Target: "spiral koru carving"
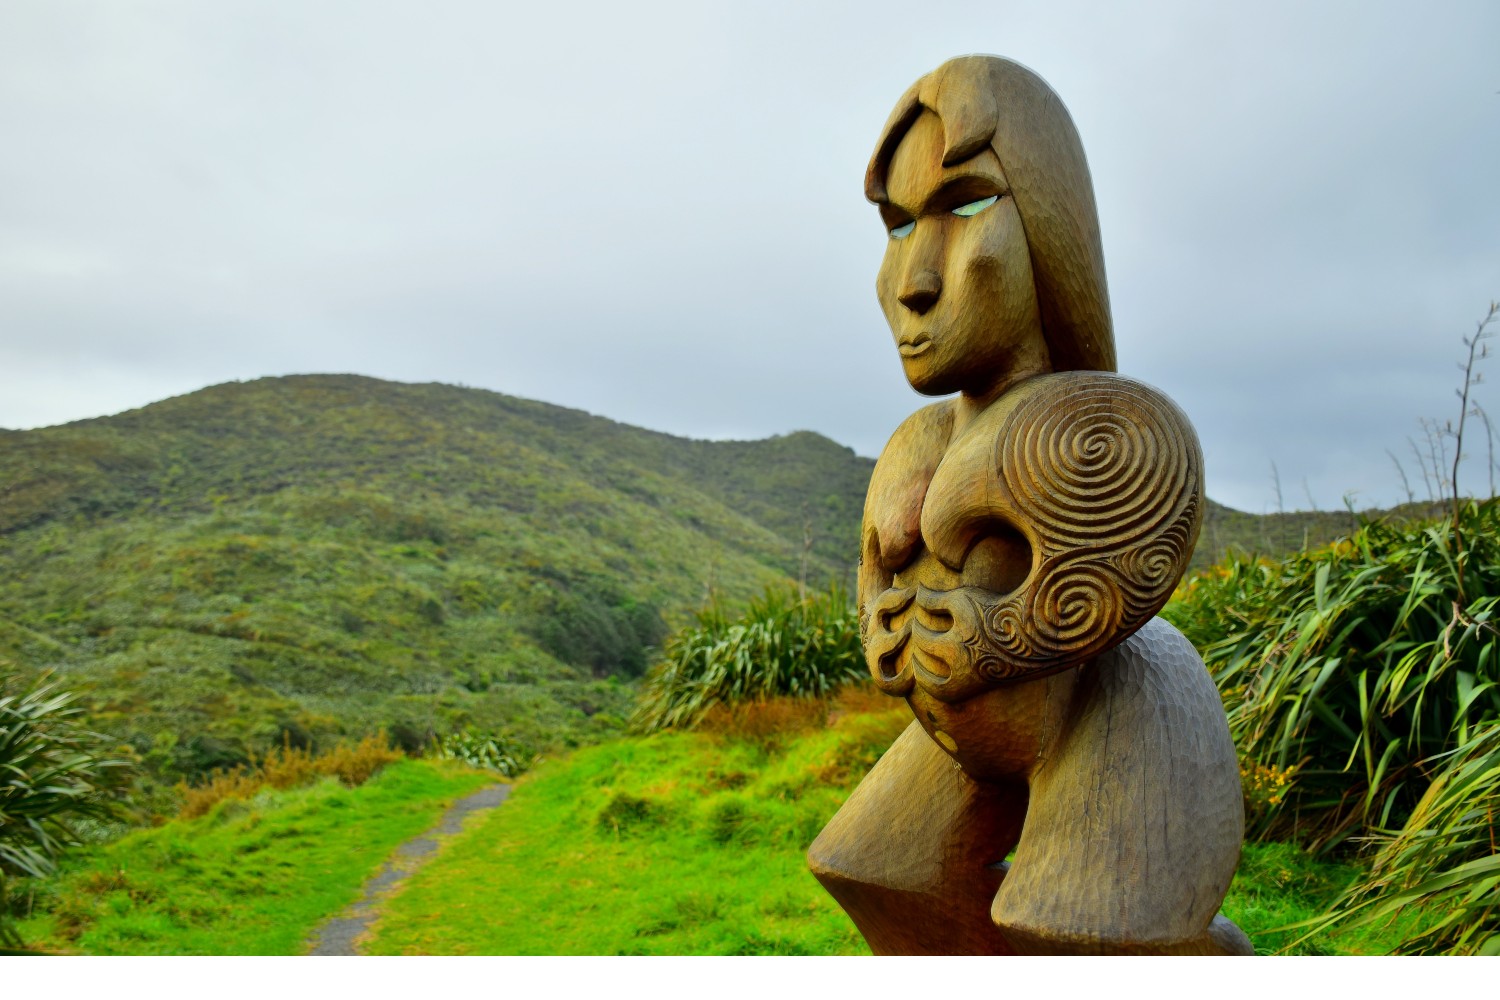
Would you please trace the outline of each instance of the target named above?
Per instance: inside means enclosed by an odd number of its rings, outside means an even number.
[[[1199,533],[1203,463],[1195,433],[1181,411],[1165,396],[1143,383],[1108,373],[1076,372],[1040,377],[1006,420],[997,439],[995,463],[1016,512],[1019,527],[1031,540],[1036,556],[1028,581],[1011,595],[986,610],[981,643],[997,654],[976,656],[975,669],[993,683],[1042,674],[1092,658],[1124,640],[1162,608],[1185,568]]]

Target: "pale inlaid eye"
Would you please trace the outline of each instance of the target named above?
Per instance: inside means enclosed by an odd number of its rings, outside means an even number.
[[[952,210],[954,215],[965,217],[974,216],[997,201],[999,195],[993,195],[986,198],[965,204]]]
[[[902,239],[909,235],[914,229],[915,222],[913,221],[892,228],[888,231],[892,239]]]

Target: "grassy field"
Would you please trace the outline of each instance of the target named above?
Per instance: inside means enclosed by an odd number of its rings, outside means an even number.
[[[34,915],[18,926],[29,947],[38,951],[103,955],[284,955],[304,953],[314,928],[355,900],[361,887],[398,845],[432,827],[452,800],[496,780],[493,775],[427,761],[404,761],[389,767],[360,787],[347,788],[330,778],[312,786],[284,791],[265,790],[250,801],[225,799],[203,816],[132,833],[110,844],[72,854],[63,873],[40,884]]]
[[[758,735],[741,721],[740,732],[662,733],[638,740],[609,742],[551,762],[521,781],[508,803],[463,835],[391,900],[368,948],[374,954],[782,954],[864,954],[865,946],[844,915],[805,869],[804,848],[909,717],[904,706],[895,711],[849,713],[827,728],[810,727],[780,736]],[[1224,909],[1267,954],[1293,945],[1298,935],[1271,929],[1313,917],[1359,872],[1353,866],[1315,861],[1291,844],[1249,844]],[[1395,943],[1388,933],[1359,932],[1315,939],[1290,948],[1293,954],[1385,954]]]
[[[806,869],[804,849],[910,717],[869,695],[844,695],[827,725],[828,704],[784,699],[710,716],[702,730],[616,740],[544,762],[519,782],[506,805],[473,821],[387,901],[364,949],[368,954],[709,955],[845,955],[866,953],[863,940]],[[495,777],[449,765],[409,760],[390,766],[360,788],[346,788],[331,780],[289,791],[264,791],[249,800],[224,800],[196,819],[179,819],[73,854],[62,874],[39,884],[33,914],[19,928],[31,949],[65,954],[304,954],[315,927],[344,909],[397,845],[431,827],[449,803]],[[1249,932],[1263,954],[1290,947],[1293,954],[1382,954],[1400,938],[1394,931],[1348,931],[1295,944],[1298,933],[1272,929],[1315,917],[1360,870],[1347,864],[1315,861],[1293,845],[1249,844],[1223,911]]]

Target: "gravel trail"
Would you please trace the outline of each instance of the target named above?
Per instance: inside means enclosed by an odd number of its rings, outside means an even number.
[[[361,897],[340,915],[325,922],[316,934],[309,954],[317,956],[360,956],[356,940],[369,929],[379,914],[381,904],[425,861],[438,850],[441,837],[458,833],[469,814],[499,806],[509,794],[510,785],[498,784],[472,793],[453,804],[436,827],[401,845],[377,873],[365,884]]]

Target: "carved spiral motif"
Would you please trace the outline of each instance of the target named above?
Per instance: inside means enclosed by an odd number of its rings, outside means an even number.
[[[1033,646],[1039,652],[1055,654],[1070,652],[1102,635],[1112,634],[1120,621],[1119,581],[1117,575],[1108,571],[1107,564],[1073,562],[1058,567],[1043,577],[1036,588],[1029,592],[1027,602],[1033,622]]]
[[[1093,372],[1046,376],[1007,418],[997,441],[996,464],[1025,531],[1039,550],[1036,567],[1020,589],[985,610],[983,635],[973,658],[975,670],[993,682],[1036,676],[1094,657],[1124,640],[1162,607],[1185,567],[1198,533],[1202,461],[1195,434],[1177,407],[1155,389],[1119,376]]]
[[[986,480],[974,491],[986,499],[965,509],[983,526],[987,517],[1024,536],[1032,551],[1032,569],[1020,587],[1003,594],[972,586],[936,591],[920,585],[889,588],[860,610],[867,664],[879,689],[903,697],[917,685],[938,701],[959,702],[995,685],[1040,677],[1096,657],[1130,636],[1164,605],[1186,565],[1198,533],[1201,508],[1202,458],[1191,425],[1170,400],[1149,386],[1109,373],[1071,372],[1037,377],[1014,390],[1022,397],[1001,424]]]
[[[1017,509],[1054,552],[1069,548],[1110,549],[1138,538],[1169,519],[1196,484],[1190,481],[1202,461],[1196,461],[1197,444],[1179,410],[1164,396],[1137,382],[1101,373],[1072,373],[1051,379],[1028,396],[1008,418],[997,443],[997,464]]]

